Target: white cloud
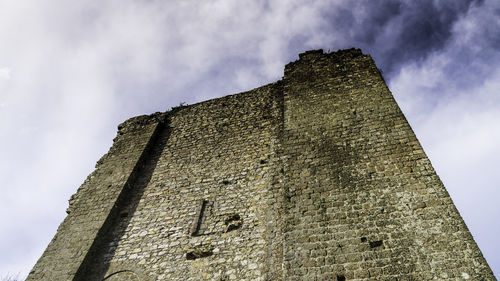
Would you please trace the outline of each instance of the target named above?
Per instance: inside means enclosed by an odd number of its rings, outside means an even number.
[[[7,67],[1,67],[0,70],[0,79],[4,79],[9,80],[11,79],[11,69]]]

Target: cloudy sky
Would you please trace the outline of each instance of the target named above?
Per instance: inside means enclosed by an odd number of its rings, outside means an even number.
[[[132,116],[166,110],[184,101],[189,104],[251,89],[282,78],[285,63],[298,59],[297,54],[310,49],[334,50],[355,46],[372,55],[427,153],[493,270],[500,277],[500,170],[500,0],[448,0],[326,1],[294,0],[254,1],[208,0],[203,1],[105,0],[58,1],[54,0],[0,0],[0,276],[19,273],[24,277],[42,253],[66,214],[67,201],[94,167],[95,162],[110,148],[118,124]]]

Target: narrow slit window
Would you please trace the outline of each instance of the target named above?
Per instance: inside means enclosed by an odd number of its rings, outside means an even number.
[[[204,211],[207,204],[207,200],[200,200],[198,203],[196,213],[190,229],[190,234],[191,236],[195,236],[199,234],[199,232],[201,225]]]

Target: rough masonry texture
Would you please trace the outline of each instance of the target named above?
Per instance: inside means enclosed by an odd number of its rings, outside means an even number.
[[[26,280],[116,281],[121,280],[459,280],[495,280],[494,276],[371,58],[356,48],[326,54],[321,50],[309,51],[299,55],[299,60],[286,65],[282,80],[250,91],[146,116],[135,117],[121,124],[111,150],[99,160],[95,170],[71,198],[67,217]]]

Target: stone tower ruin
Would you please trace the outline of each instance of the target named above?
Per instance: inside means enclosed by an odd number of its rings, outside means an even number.
[[[120,125],[113,146],[97,163],[95,170],[70,199],[68,214],[42,256],[29,274],[27,280],[117,281],[122,280],[400,280],[495,280],[493,274],[371,58],[356,48],[329,53],[318,50],[301,53],[298,60],[286,65],[282,80],[250,91],[173,109],[167,112],[131,118]]]

